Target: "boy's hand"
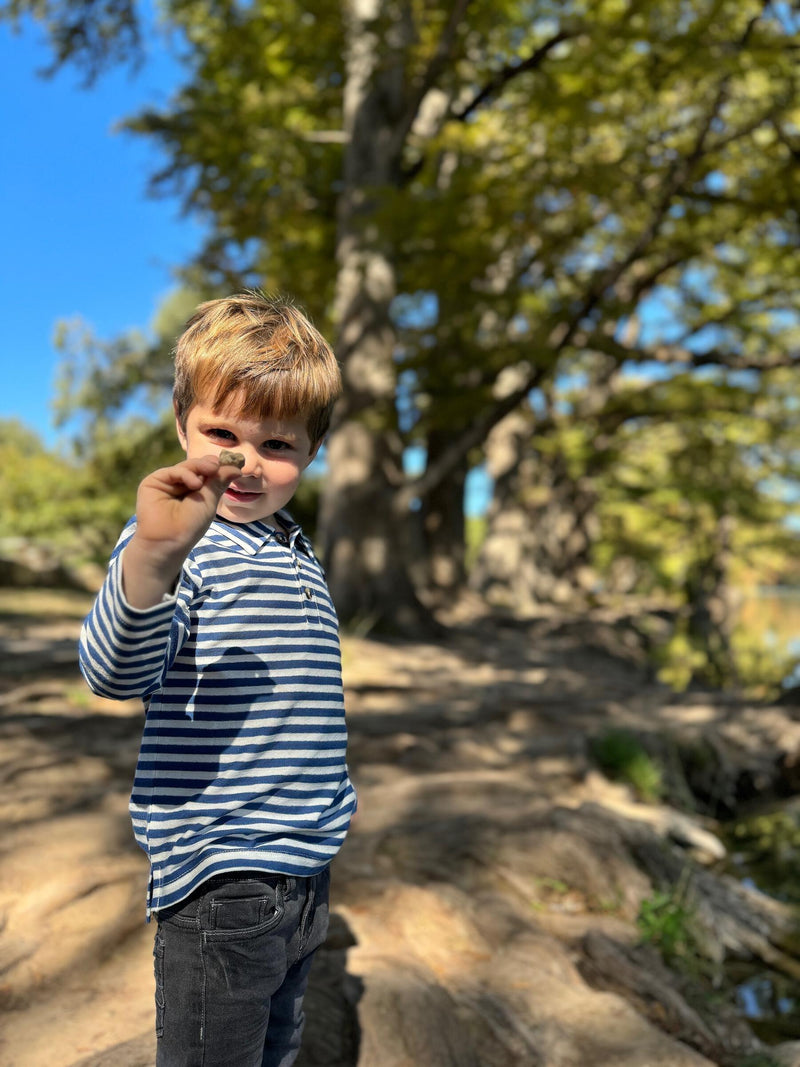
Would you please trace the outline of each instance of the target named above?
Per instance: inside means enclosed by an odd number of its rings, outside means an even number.
[[[186,556],[207,530],[216,513],[219,500],[227,487],[240,471],[238,465],[232,463],[220,464],[219,456],[210,456],[186,460],[171,467],[159,469],[144,478],[139,487],[136,508],[137,529],[122,554],[123,580],[126,598],[133,608],[146,608],[159,603],[164,595],[171,590]]]

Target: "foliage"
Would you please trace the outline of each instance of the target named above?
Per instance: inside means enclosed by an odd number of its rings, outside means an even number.
[[[48,450],[33,432],[15,420],[1,420],[0,425],[0,494],[3,504],[0,514],[0,537],[24,537],[56,546],[74,558],[92,558],[97,545],[97,514],[88,502],[90,483],[87,473],[75,459]]]
[[[800,813],[795,806],[788,805],[773,811],[764,812],[737,820],[730,830],[731,847],[735,849],[741,865],[763,890],[780,899],[796,904],[800,903],[800,888],[797,884],[797,871],[800,858]]]
[[[684,691],[696,677],[701,676],[708,656],[702,647],[697,647],[688,634],[685,620],[679,620],[668,639],[654,650],[652,655],[653,661],[657,667],[659,680],[677,691]]]
[[[737,607],[735,628],[732,637],[732,646],[740,679],[754,697],[765,702],[778,698],[785,689],[793,685],[797,677],[799,658],[796,641],[798,622],[800,618],[800,599],[796,584],[792,581],[791,566],[793,560],[788,559],[785,569],[785,583],[770,583],[768,571],[764,583],[767,588],[746,587],[741,596]],[[774,584],[780,588],[769,588]]]
[[[746,1056],[736,1063],[736,1067],[781,1067],[781,1063],[768,1053],[762,1052],[757,1052]]]
[[[659,589],[671,594],[684,591],[693,561],[711,555],[721,517],[734,519],[732,551],[738,576],[749,566],[757,571],[769,559],[792,550],[796,539],[785,522],[797,509],[777,495],[766,482],[780,473],[793,480],[797,475],[793,453],[797,445],[798,427],[781,414],[780,404],[767,402],[755,388],[722,389],[717,383],[673,381],[648,387],[648,413],[631,411],[632,426],[626,426],[617,434],[615,463],[610,473],[603,470],[600,480],[605,543],[598,547],[598,562],[606,569],[614,562],[613,550],[644,564],[636,591],[647,593]],[[718,408],[712,422],[708,414],[716,404]]]
[[[293,517],[302,527],[304,532],[312,542],[316,542],[317,532],[317,520],[320,491],[324,474],[309,470],[303,477],[297,490],[288,507]]]
[[[714,682],[727,676],[730,636],[711,610],[737,559],[751,569],[793,551],[782,492],[796,481],[798,304],[793,279],[800,262],[797,28],[792,7],[753,0],[688,0],[678,5],[639,0],[472,4],[375,4],[375,18],[361,19],[356,5],[330,0],[309,7],[292,0],[254,3],[166,0],[161,13],[181,56],[186,78],[170,102],[131,118],[128,128],[159,143],[166,161],[152,183],[157,192],[178,191],[186,208],[208,223],[208,241],[183,278],[200,293],[215,293],[255,281],[269,288],[289,287],[325,329],[333,329],[334,295],[344,276],[347,241],[375,253],[386,277],[377,301],[366,265],[354,305],[368,305],[395,349],[392,366],[375,363],[370,331],[344,347],[349,404],[374,441],[392,441],[395,454],[445,429],[453,445],[410,486],[393,465],[377,463],[368,480],[377,500],[383,478],[404,501],[423,496],[484,445],[490,431],[508,412],[528,403],[538,425],[528,442],[540,471],[522,492],[573,483],[582,493],[559,493],[560,508],[595,506],[599,522],[583,524],[595,564],[606,584],[629,562],[635,592],[659,592],[687,610],[669,657]],[[90,74],[136,41],[128,32],[142,14],[133,3],[107,4],[102,0],[12,0],[5,10],[34,13],[53,36],[56,56],[82,62]],[[73,377],[69,403],[116,415],[141,385],[158,389],[166,364],[163,347],[122,338]],[[369,366],[395,398],[396,407],[372,402]],[[361,168],[355,143],[378,146]],[[384,523],[387,542],[403,508]],[[734,529],[723,552],[719,530]]]
[[[694,912],[689,901],[689,884],[688,875],[684,875],[676,885],[667,890],[657,890],[649,897],[642,900],[637,920],[637,925],[642,941],[654,945],[660,952],[666,963],[680,966],[687,970],[695,970],[701,953]]]
[[[796,672],[798,659],[796,651],[778,646],[770,633],[760,628],[755,628],[737,618],[730,638],[731,670],[727,675],[718,678],[718,685],[735,684],[738,690],[752,699],[768,702],[780,696],[785,682]],[[695,680],[709,677],[709,653],[707,647],[693,639],[688,630],[686,615],[677,619],[668,638],[653,648],[652,659],[660,680],[677,691],[683,691]]]
[[[532,438],[542,457],[558,454],[575,484],[590,479],[595,494],[599,533],[591,549],[600,588],[660,599],[671,607],[677,621],[671,636],[656,649],[662,680],[680,689],[697,679],[715,685],[733,682],[762,694],[779,681],[787,663],[773,656],[752,631],[736,627],[736,611],[732,588],[752,585],[755,575],[791,576],[796,547],[797,495],[789,488],[797,483],[798,425],[794,409],[794,376],[782,369],[734,382],[682,373],[661,381],[632,382],[593,420],[560,419],[553,431]],[[704,612],[710,617],[704,629],[698,622]],[[713,631],[725,637],[715,648]]]
[[[661,798],[664,790],[663,771],[658,762],[646,752],[640,740],[628,730],[611,728],[592,739],[590,743],[590,754],[604,773],[614,780],[621,781],[630,785],[640,799],[647,803],[657,803]]]
[[[481,516],[469,516],[466,520],[466,527],[465,531],[466,539],[466,566],[469,571],[477,556],[485,539],[487,527],[485,517]]]
[[[98,560],[105,560],[125,522],[134,511],[138,484],[147,472],[176,462],[183,457],[176,436],[171,403],[172,381],[172,347],[183,322],[204,295],[202,291],[183,286],[168,294],[160,304],[147,331],[132,331],[109,342],[96,337],[90,326],[78,320],[60,324],[55,341],[63,356],[55,404],[57,424],[70,426],[73,433],[74,463],[80,471],[86,529],[91,529],[93,553]]]

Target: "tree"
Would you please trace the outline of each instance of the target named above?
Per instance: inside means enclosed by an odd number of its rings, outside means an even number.
[[[71,562],[84,562],[93,559],[100,544],[105,549],[104,517],[113,503],[113,493],[100,494],[90,475],[76,457],[57,449],[48,449],[35,433],[16,419],[0,420],[0,494],[4,503],[0,520],[0,538],[15,541],[20,538],[43,544]]]
[[[455,474],[455,484],[494,426],[533,399],[536,413],[566,378],[584,382],[593,392],[569,411],[576,418],[618,400],[629,368],[659,366],[671,374],[717,367],[722,385],[735,373],[794,363],[792,331],[798,310],[788,280],[797,237],[797,33],[791,8],[758,0],[685,0],[672,6],[650,0],[423,4],[328,0],[310,10],[290,0],[255,4],[185,0],[165,6],[167,22],[181,35],[188,78],[165,112],[147,112],[129,125],[161,142],[168,158],[155,187],[179,189],[187,207],[210,220],[210,239],[187,277],[208,291],[251,282],[291,288],[325,326],[335,325],[347,388],[329,450],[331,466],[320,522],[332,587],[344,619],[359,615],[415,627],[421,616],[408,576],[413,500],[427,500]],[[103,39],[124,43],[136,12],[129,4],[64,0],[33,9],[54,29],[59,58],[85,62],[90,73],[117,54],[102,48]],[[403,474],[402,453],[415,440],[430,444],[425,471],[413,480]],[[669,329],[652,330],[653,295],[675,304]],[[545,448],[556,466],[541,484],[561,484],[570,465]],[[501,387],[507,367],[517,369],[513,389]],[[562,509],[587,505],[560,494]],[[404,421],[398,417],[398,396],[408,404]],[[429,528],[435,507],[423,505]]]
[[[558,207],[553,236],[566,235],[568,248],[538,249],[534,262],[540,284],[562,293],[581,316],[580,322],[568,309],[564,324],[570,342],[562,346],[555,369],[535,395],[525,432],[515,414],[505,434],[505,450],[481,572],[484,582],[514,580],[513,593],[535,599],[556,588],[564,595],[584,584],[596,522],[598,451],[613,459],[614,427],[623,420],[630,379],[641,368],[649,381],[690,373],[713,378],[716,407],[724,414],[725,386],[748,374],[756,398],[776,366],[796,366],[797,302],[790,283],[797,243],[796,117],[791,106],[796,78],[794,24],[778,22],[775,11],[740,8],[733,22],[711,22],[725,5],[686,5],[667,34],[643,33],[632,50],[622,42],[615,51],[627,74],[612,95],[601,87],[613,65],[596,62],[594,73],[574,83],[576,98],[588,90],[586,111],[577,108],[561,127],[571,143],[544,165],[549,202]],[[629,29],[640,34],[646,6],[631,5]],[[723,467],[723,486],[736,492],[736,467]],[[660,307],[667,320],[655,323],[654,310]],[[508,552],[523,539],[523,552]],[[572,173],[559,186],[558,175]],[[671,417],[681,419],[680,404]]]
[[[607,574],[622,565],[627,590],[666,598],[676,609],[676,624],[663,653],[668,681],[683,685],[695,679],[716,685],[749,681],[740,668],[735,629],[736,603],[734,588],[745,583],[748,574],[764,574],[780,560],[784,578],[789,577],[786,561],[796,555],[796,535],[786,520],[796,513],[796,505],[780,489],[797,483],[800,435],[793,398],[796,374],[779,369],[757,381],[750,377],[724,387],[685,374],[651,386],[640,402],[638,421],[631,416],[618,432],[613,481],[606,472],[600,479],[602,536],[597,561]]]

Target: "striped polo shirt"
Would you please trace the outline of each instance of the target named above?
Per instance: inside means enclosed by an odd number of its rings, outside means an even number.
[[[116,699],[144,698],[146,717],[130,803],[135,838],[150,858],[151,871],[147,913],[176,904],[213,875],[246,869],[309,877],[322,871],[342,845],[356,803],[346,764],[346,733],[337,618],[322,571],[307,540],[287,512],[278,513],[279,528],[260,521],[240,525],[216,518],[185,561],[177,588],[158,605],[141,611],[130,606],[123,593],[120,554],[135,530],[135,518],[126,526],[112,555],[106,580],[81,631],[80,667],[93,693]]]

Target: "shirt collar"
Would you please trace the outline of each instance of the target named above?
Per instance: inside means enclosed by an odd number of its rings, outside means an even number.
[[[275,516],[278,521],[274,526],[260,520],[249,523],[235,523],[217,518],[213,520],[206,535],[211,540],[217,543],[230,542],[250,555],[256,555],[262,547],[272,541],[277,544],[296,546],[306,554],[313,555],[311,545],[299,526],[287,511],[281,509]]]

